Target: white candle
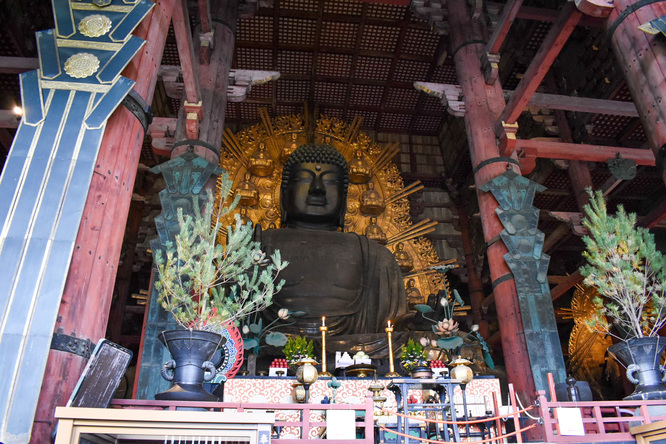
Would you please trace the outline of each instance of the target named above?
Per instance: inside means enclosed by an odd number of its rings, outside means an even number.
[[[391,322],[392,321],[388,320],[387,327],[390,328],[391,328]]]
[[[322,316],[322,327],[323,327],[327,326],[325,324],[325,318],[326,317]]]

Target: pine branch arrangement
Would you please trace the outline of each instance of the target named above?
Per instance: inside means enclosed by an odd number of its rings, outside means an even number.
[[[590,196],[590,203],[585,208],[588,217],[582,222],[591,235],[583,237],[587,250],[583,254],[589,263],[580,269],[587,285],[595,286],[602,297],[595,298],[597,310],[588,322],[589,328],[626,340],[634,338],[657,336],[659,331],[666,323],[666,295],[664,286],[666,282],[666,262],[662,253],[657,250],[653,235],[645,228],[636,226],[636,215],[632,213],[627,214],[620,204],[615,216],[608,215],[607,208],[602,193],[598,191],[594,194],[588,189]]]
[[[180,207],[177,214],[180,231],[173,242],[167,243],[165,253],[156,250],[154,257],[158,272],[158,277],[155,283],[161,305],[172,314],[177,323],[184,328],[217,331],[225,325],[237,322],[250,314],[260,311],[271,305],[273,295],[280,290],[284,282],[277,280],[278,273],[288,265],[287,261],[282,261],[278,249],[269,258],[260,248],[259,242],[253,241],[253,228],[251,223],[243,224],[237,214],[235,227],[227,227],[227,241],[225,245],[216,242],[223,218],[237,205],[237,198],[226,208],[221,203],[216,211],[212,193],[209,189],[204,200],[203,213],[198,198],[194,203],[194,216],[184,215]],[[231,182],[225,174],[222,178],[222,203],[230,191]]]

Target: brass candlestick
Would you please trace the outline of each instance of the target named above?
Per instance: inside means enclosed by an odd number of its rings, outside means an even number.
[[[333,376],[331,373],[327,372],[326,349],[326,335],[327,327],[324,325],[318,328],[320,329],[322,336],[322,370],[319,375],[324,377],[328,377]]]
[[[384,377],[399,377],[399,374],[395,372],[394,363],[393,349],[392,342],[392,333],[394,329],[389,320],[387,326],[385,329],[388,335],[389,359],[389,372]]]

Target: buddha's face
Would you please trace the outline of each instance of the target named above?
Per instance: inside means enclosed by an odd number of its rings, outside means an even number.
[[[313,228],[322,228],[333,229],[337,227],[340,217],[344,200],[343,177],[342,172],[338,166],[322,163],[299,163],[293,168],[283,201],[284,208],[287,212],[287,224],[293,226],[309,226]]]

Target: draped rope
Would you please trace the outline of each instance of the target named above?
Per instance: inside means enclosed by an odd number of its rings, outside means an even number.
[[[424,442],[438,444],[451,444],[456,443],[453,441],[431,440],[432,439],[422,438],[415,436],[406,434],[389,429],[383,426],[380,426],[380,430],[394,434],[411,439],[415,439]],[[468,441],[461,441],[463,442],[486,443],[488,442],[501,440],[503,439],[531,429],[539,425],[537,422],[526,427],[510,433],[504,435],[500,435],[486,439],[482,440]]]
[[[457,425],[476,424],[484,422],[487,422],[514,416],[525,412],[530,410],[534,408],[534,406],[529,406],[529,407],[519,410],[515,412],[497,416],[485,418],[477,420],[459,421],[450,421],[444,420],[430,419],[423,417],[417,416],[413,416],[382,408],[381,411],[394,415],[410,419],[432,423],[452,425]]]

